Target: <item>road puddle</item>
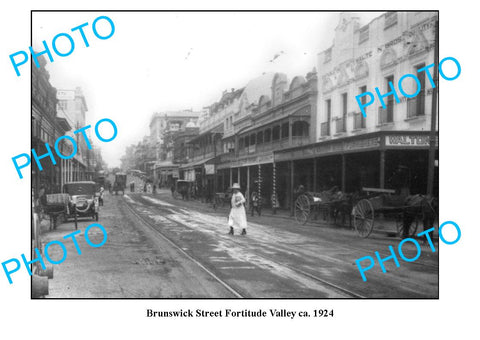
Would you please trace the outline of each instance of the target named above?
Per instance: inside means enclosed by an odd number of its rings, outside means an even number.
[[[141,197],[146,200],[152,203],[159,205],[171,207],[175,207],[175,206],[171,204],[161,200],[147,196],[143,196],[143,194]]]

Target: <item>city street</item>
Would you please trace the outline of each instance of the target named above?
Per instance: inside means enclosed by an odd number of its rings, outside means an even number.
[[[438,298],[438,252],[432,253],[428,245],[422,245],[421,258],[408,264],[399,257],[400,267],[396,267],[393,260],[386,261],[387,273],[383,273],[378,263],[366,273],[367,282],[363,282],[354,260],[368,255],[375,257],[374,252],[379,251],[383,258],[389,256],[388,244],[396,249],[401,239],[373,233],[368,239],[362,239],[352,230],[317,223],[301,226],[294,219],[283,216],[248,217],[248,234],[242,237],[237,230],[234,236],[228,235],[227,207],[214,211],[211,205],[195,201],[174,200],[169,191],[161,191],[154,195],[147,193],[131,193],[127,190],[124,196],[106,194],[105,205],[101,208],[99,221],[107,230],[108,240],[101,248],[92,248],[84,241],[83,232],[92,221],[85,220],[78,223],[83,236],[77,238],[83,254],[78,255],[71,240],[64,242],[68,250],[68,257],[61,265],[55,265],[54,279],[50,281],[49,298],[69,297],[118,298],[359,298]],[[59,225],[57,230],[44,232],[43,243],[58,240],[75,229],[71,221]],[[415,248],[410,242],[403,246],[404,256],[411,258],[415,256]],[[52,258],[61,258],[59,246],[48,250]],[[89,235],[94,243],[100,243],[103,236],[100,231],[96,242],[93,228]]]
[[[78,235],[81,255],[71,239],[64,240],[68,250],[67,259],[55,267],[55,277],[50,283],[48,297],[145,298],[439,298],[439,251],[433,252],[430,243],[406,241],[399,250],[401,229],[405,224],[421,233],[424,224],[437,227],[434,239],[438,248],[439,180],[438,88],[433,80],[436,71],[443,80],[455,80],[461,73],[460,62],[451,56],[438,61],[438,12],[345,12],[335,13],[297,13],[288,15],[297,24],[277,30],[279,19],[276,15],[257,19],[257,14],[224,12],[226,37],[218,38],[217,12],[192,17],[188,14],[160,13],[138,14],[135,25],[127,15],[97,17],[111,32],[100,40],[111,39],[123,54],[125,46],[143,46],[134,36],[173,30],[161,43],[160,60],[143,72],[134,72],[128,81],[136,85],[134,89],[116,81],[119,67],[108,58],[101,64],[97,57],[77,65],[75,61],[64,70],[54,67],[41,52],[32,74],[32,157],[22,152],[12,159],[20,177],[31,163],[33,203],[53,224],[56,216],[97,215],[93,201],[105,191],[105,205],[100,208],[99,219],[109,238],[101,247],[91,247],[83,235]],[[235,223],[248,230],[229,235],[228,220],[230,201],[264,205],[263,215],[245,218],[241,209],[235,209]],[[48,22],[61,22],[53,14],[39,13],[32,24],[32,37],[41,42]],[[65,237],[76,229],[70,220],[51,232],[43,225],[42,244]],[[64,258],[59,243],[46,251],[56,262]],[[446,78],[440,67],[445,60],[456,65],[456,72]],[[243,28],[245,21],[260,24],[247,39]],[[179,70],[191,73],[186,87],[179,83]],[[224,204],[216,210],[211,203],[201,202],[199,198],[214,198]],[[102,242],[102,230],[94,227],[90,236]],[[131,34],[115,33],[115,23],[131,30]],[[93,220],[81,219],[79,227],[83,233]],[[353,219],[355,228],[334,224]],[[360,260],[366,276],[365,282],[356,261]],[[80,72],[83,83],[68,69]],[[220,44],[212,43],[212,28]],[[272,48],[264,49],[265,41],[272,41]],[[401,82],[408,75],[413,81]]]

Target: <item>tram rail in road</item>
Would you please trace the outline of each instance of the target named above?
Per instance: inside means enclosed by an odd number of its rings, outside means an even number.
[[[210,270],[204,266],[201,262],[194,258],[178,245],[152,225],[152,223],[136,212],[134,208],[126,200],[122,199],[122,200],[129,211],[140,220],[145,225],[150,229],[157,233],[160,237],[170,244],[173,247],[187,258],[193,262],[211,277],[229,291],[234,297],[239,298],[244,298],[245,296],[243,295],[236,289],[221,279]]]
[[[131,203],[124,199],[122,199],[130,212],[138,218],[151,229],[157,233],[176,249],[189,259],[195,263],[213,278],[233,294],[236,298],[249,298],[244,294],[240,293],[238,288],[235,288],[231,285],[227,283],[220,278],[197,259],[188,253],[178,245],[178,244],[156,228],[154,226],[149,220],[137,213]],[[318,284],[319,283],[335,291],[341,296],[347,298],[366,298],[366,297],[312,274],[284,263],[281,263],[270,257],[250,249],[249,252],[278,266],[286,268],[294,273]],[[231,241],[240,246],[243,244],[233,239]],[[177,221],[173,221],[171,222],[180,223]]]

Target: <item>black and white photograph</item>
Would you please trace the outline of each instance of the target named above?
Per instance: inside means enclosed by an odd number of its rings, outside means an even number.
[[[50,49],[38,56],[39,67],[32,63],[32,147],[39,157],[31,159],[35,240],[38,249],[79,229],[79,252],[70,237],[60,246],[44,247],[44,255],[62,263],[51,265],[55,277],[33,279],[32,297],[65,298],[438,298],[438,232],[417,235],[438,225],[438,107],[434,73],[436,30],[438,11],[359,12],[32,12],[33,49],[40,52],[41,37],[54,36]],[[389,245],[403,239],[404,244],[391,251]],[[105,242],[100,248],[88,245],[89,234],[96,245]],[[45,145],[56,146],[51,158]],[[43,273],[42,263],[37,262],[34,268]],[[94,221],[104,226],[87,229]],[[55,36],[66,29],[70,35]]]

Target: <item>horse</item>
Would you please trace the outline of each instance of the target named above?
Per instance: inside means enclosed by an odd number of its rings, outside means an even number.
[[[410,230],[411,224],[415,221],[416,217],[420,215],[423,223],[423,229],[427,230],[433,227],[435,219],[438,217],[438,199],[434,197],[423,195],[418,194],[416,195],[411,195],[406,197],[404,204],[406,208],[403,215],[401,232],[403,237],[409,236],[411,235]]]

